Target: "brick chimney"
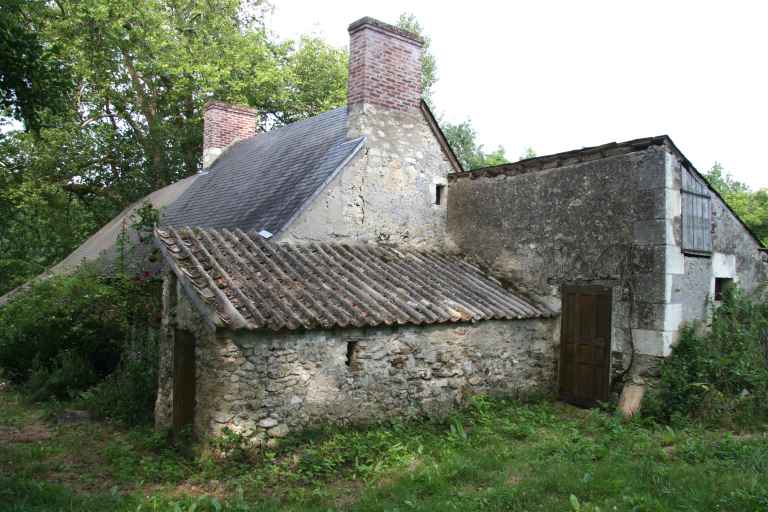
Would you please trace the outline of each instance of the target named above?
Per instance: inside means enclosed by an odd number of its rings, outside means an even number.
[[[423,41],[418,35],[365,16],[349,25],[350,43],[348,89],[348,109],[353,109],[356,105],[367,104],[407,112],[419,110],[421,95],[421,55]]]
[[[206,103],[204,110],[203,161],[203,169],[207,169],[230,144],[257,134],[257,122],[259,117],[256,109],[239,105],[233,105],[218,101],[211,101]]]

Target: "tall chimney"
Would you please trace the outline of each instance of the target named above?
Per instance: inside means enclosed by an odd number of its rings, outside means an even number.
[[[239,105],[233,105],[218,101],[210,101],[205,104],[204,113],[203,158],[203,169],[207,169],[229,145],[256,134],[257,130],[258,113],[256,109]]]
[[[350,44],[348,90],[348,108],[361,104],[368,104],[401,111],[412,111],[419,108],[421,96],[421,55],[423,42],[421,38],[412,33],[366,16],[349,25]]]

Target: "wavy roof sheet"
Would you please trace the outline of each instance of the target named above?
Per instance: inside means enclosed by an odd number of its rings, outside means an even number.
[[[156,230],[156,238],[171,267],[196,302],[204,304],[205,312],[215,325],[235,329],[261,329],[284,330],[459,322],[470,322],[488,319],[526,319],[553,316],[549,309],[505,288],[462,259],[434,252],[380,246],[320,243],[300,244],[276,244],[239,230],[191,228],[180,229],[166,228]]]

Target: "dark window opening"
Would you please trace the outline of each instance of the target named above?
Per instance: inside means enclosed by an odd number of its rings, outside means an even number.
[[[722,301],[727,293],[729,289],[733,284],[733,278],[715,278],[715,290],[714,297],[715,301]]]
[[[348,367],[354,365],[358,342],[356,341],[347,341],[346,361],[345,362]]]
[[[435,188],[435,204],[437,205],[441,205],[444,199],[444,193],[445,185],[438,184]]]

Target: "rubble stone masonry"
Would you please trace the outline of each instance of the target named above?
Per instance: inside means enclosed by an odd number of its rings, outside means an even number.
[[[166,314],[166,325],[196,333],[197,370],[195,432],[203,435],[220,433],[224,427],[247,436],[257,444],[305,428],[328,423],[365,423],[400,416],[444,416],[476,393],[519,395],[538,390],[552,390],[555,382],[555,341],[559,335],[559,319],[543,319],[375,328],[284,332],[211,330],[196,312],[182,289],[167,290],[167,294],[178,293],[178,300],[167,297],[166,304],[174,309]],[[170,427],[172,415],[172,328],[161,346],[161,383],[156,414],[157,426]]]

